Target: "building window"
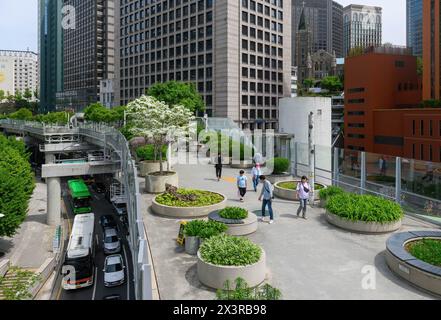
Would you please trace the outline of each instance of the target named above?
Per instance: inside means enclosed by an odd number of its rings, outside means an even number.
[[[396,60],[398,61],[395,61],[395,67],[398,68],[404,68],[405,66],[405,62],[400,60]]]
[[[420,146],[420,160],[424,160],[424,146],[422,143]]]
[[[403,137],[399,137],[381,136],[375,136],[374,141],[375,144],[379,144],[395,146],[402,146],[404,145],[404,141]]]
[[[362,98],[363,99],[350,99],[348,100],[348,104],[361,104],[365,102],[366,101]]]
[[[424,120],[420,120],[420,135],[423,136],[424,134]]]

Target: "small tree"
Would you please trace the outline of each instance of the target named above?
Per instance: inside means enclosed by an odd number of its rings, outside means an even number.
[[[355,47],[351,49],[350,50],[348,56],[351,57],[360,56],[364,54],[364,50],[363,47]]]
[[[321,82],[321,88],[324,89],[328,90],[331,92],[335,92],[342,91],[343,87],[343,85],[338,77],[334,76],[329,76],[324,78],[323,78]]]
[[[3,100],[7,99],[6,98],[5,92],[2,90],[0,90],[0,103],[4,101]]]
[[[24,94],[23,93],[23,98],[24,98],[29,102],[32,98],[33,95],[32,94],[31,90],[28,88],[26,88]]]
[[[147,93],[148,95],[156,98],[157,100],[162,101],[166,104],[170,106],[177,105],[181,105],[187,108],[193,113],[199,111],[201,112],[205,110],[205,104],[201,96],[198,92],[193,84],[181,82],[173,81],[162,83],[157,83],[150,87]]]
[[[310,78],[308,78],[304,80],[303,83],[304,87],[308,90],[313,87],[315,82],[314,79]]]
[[[157,150],[162,150],[167,143],[175,141],[177,137],[182,137],[186,135],[191,120],[193,120],[192,112],[182,105],[177,105],[169,106],[150,96],[143,96],[138,99],[130,103],[127,108],[131,124],[133,126],[130,130],[135,136],[144,137],[146,141],[151,140]],[[163,176],[163,157],[162,152],[159,152],[160,159],[160,172]]]

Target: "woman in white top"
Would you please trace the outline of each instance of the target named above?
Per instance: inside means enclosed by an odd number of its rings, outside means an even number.
[[[254,191],[257,192],[257,187],[259,183],[260,177],[262,174],[261,168],[259,163],[258,163],[253,167],[252,171],[252,175]]]
[[[303,176],[300,183],[297,186],[297,196],[300,202],[300,205],[297,212],[297,216],[300,216],[300,214],[303,210],[303,219],[306,219],[307,204],[309,199],[309,196],[311,191],[311,187],[306,176]]]

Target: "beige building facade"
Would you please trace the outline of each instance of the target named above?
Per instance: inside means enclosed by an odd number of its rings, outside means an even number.
[[[13,95],[17,92],[24,94],[27,89],[32,93],[32,100],[35,101],[35,92],[39,90],[39,67],[38,56],[35,52],[27,51],[0,50],[0,90],[4,91],[5,95],[9,94]]]
[[[207,114],[214,117],[228,117],[246,129],[278,129],[278,99],[291,96],[291,0],[204,0],[134,1],[118,0],[116,7],[117,34],[115,95],[116,103],[123,105],[139,97],[154,83],[172,80],[194,83],[206,102]]]

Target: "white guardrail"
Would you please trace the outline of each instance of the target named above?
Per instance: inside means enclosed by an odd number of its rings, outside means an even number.
[[[132,158],[128,142],[122,134],[114,128],[99,124],[92,123],[88,124],[83,124],[78,127],[48,125],[44,125],[40,123],[6,119],[8,120],[0,120],[0,127],[13,130],[16,132],[37,134],[42,136],[54,134],[78,134],[81,136],[86,136],[106,145],[107,148],[113,149],[116,153],[120,155],[122,179],[127,195],[127,208],[129,224],[129,243],[131,248],[133,263],[135,286],[135,296],[137,300],[153,300],[152,285],[152,264],[149,258],[149,247],[141,211],[141,195],[139,191],[139,186],[137,182],[137,169],[134,161]]]

